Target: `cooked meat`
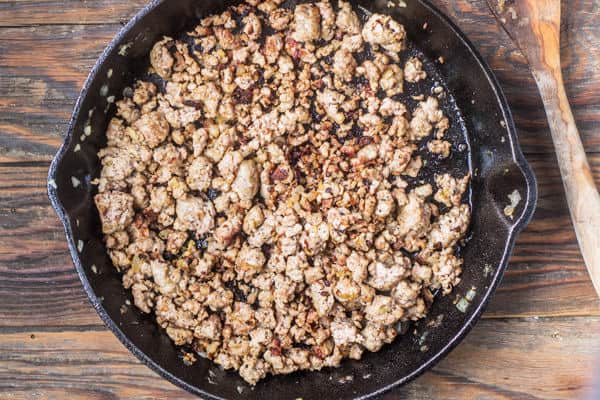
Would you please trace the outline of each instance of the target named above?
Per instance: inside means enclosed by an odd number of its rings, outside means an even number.
[[[470,179],[470,175],[466,175],[461,179],[457,179],[446,173],[442,175],[435,175],[435,181],[438,188],[435,194],[434,200],[447,206],[447,207],[458,206],[461,204],[462,196],[467,190]]]
[[[134,217],[133,202],[133,198],[130,194],[114,191],[101,193],[95,196],[95,201],[100,217],[102,224],[102,229],[104,234],[110,234],[119,231],[123,231],[127,230],[128,226],[132,222]]]
[[[451,149],[451,143],[444,140],[435,139],[427,142],[427,148],[431,153],[440,155],[441,158],[446,158],[450,155]]]
[[[388,15],[372,14],[364,25],[350,3],[342,0],[336,7],[328,0],[285,8],[280,1],[249,0],[218,15],[207,16],[183,39],[163,38],[150,50],[150,71],[166,81],[163,87],[144,81],[135,82],[133,96],[117,101],[117,113],[107,127],[107,147],[98,152],[102,167],[96,199],[106,246],[113,264],[123,272],[123,286],[131,290],[136,308],[151,314],[176,345],[188,345],[226,369],[235,369],[251,385],[268,375],[337,366],[346,358],[360,359],[364,351],[377,351],[396,337],[399,322],[423,318],[427,313],[433,289],[448,294],[459,281],[463,261],[454,252],[469,226],[470,208],[462,202],[469,185],[469,174],[459,179],[443,169],[436,171],[435,182],[425,183],[426,151],[436,159],[448,157],[453,143],[444,135],[450,124],[437,98],[423,96],[417,106],[409,110],[404,80],[412,83],[426,78],[422,60],[412,57],[402,66],[399,58],[406,45],[405,29]]]
[[[293,22],[294,30],[292,34],[293,39],[300,42],[305,42],[315,40],[320,38],[321,31],[320,16],[319,8],[312,4],[300,4],[294,8],[294,18]]]
[[[397,53],[404,49],[405,45],[405,39],[406,33],[404,27],[387,15],[377,14],[373,14],[366,22],[362,30],[363,39],[368,43],[380,45],[388,51]]]
[[[333,65],[333,70],[335,74],[345,81],[349,81],[352,80],[357,64],[355,59],[350,51],[344,49],[340,49],[335,53]]]
[[[188,197],[178,199],[176,203],[176,214],[177,218],[173,226],[177,230],[190,230],[195,231],[198,235],[202,235],[214,227],[214,219],[215,213],[213,204],[209,201],[197,197],[189,196]]]
[[[361,28],[360,21],[357,15],[353,10],[349,2],[339,0],[339,10],[336,19],[336,24],[342,33],[346,34],[355,35],[361,33]]]
[[[152,67],[156,72],[160,76],[164,79],[168,79],[171,75],[173,64],[174,66],[175,61],[170,52],[170,46],[174,44],[174,42],[171,38],[165,37],[164,39],[156,43],[153,47],[150,53],[150,62]]]
[[[151,148],[157,147],[159,145],[167,138],[170,130],[169,124],[165,118],[164,115],[158,112],[153,112],[142,115],[134,124],[134,128],[140,133],[139,139],[140,143],[144,144]]]
[[[414,83],[426,78],[427,76],[426,72],[422,70],[422,62],[416,57],[412,57],[405,63],[404,74],[404,79],[408,82]]]

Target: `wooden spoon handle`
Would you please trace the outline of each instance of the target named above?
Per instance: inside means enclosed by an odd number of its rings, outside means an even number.
[[[545,108],[556,152],[570,212],[580,249],[596,292],[600,295],[600,196],[595,186],[593,178],[565,91],[560,68],[548,68],[544,70],[537,69],[532,72],[538,84]]]
[[[553,140],[573,224],[583,257],[595,289],[600,297],[600,199],[572,113],[566,94],[562,76],[560,58],[560,0],[518,0],[509,4],[502,0],[488,0],[490,9],[509,35],[515,41],[526,56],[541,94]]]

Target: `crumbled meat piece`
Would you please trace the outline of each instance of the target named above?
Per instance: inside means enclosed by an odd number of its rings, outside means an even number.
[[[204,157],[196,157],[190,164],[187,173],[186,182],[190,189],[194,190],[203,191],[209,188],[211,182],[212,172],[212,164],[209,160]]]
[[[273,11],[269,14],[269,23],[271,27],[275,30],[280,31],[284,30],[288,27],[290,22],[292,18],[292,13],[286,9],[281,8]]]
[[[348,81],[352,80],[357,64],[355,59],[350,51],[344,49],[340,49],[334,54],[333,69],[334,73],[339,76],[342,80]]]
[[[257,230],[262,224],[264,220],[264,214],[260,206],[256,205],[249,210],[244,219],[243,224],[243,230],[247,235],[251,235],[257,231]]]
[[[392,292],[392,296],[397,303],[403,308],[407,309],[413,306],[416,302],[419,296],[421,287],[416,283],[404,280],[399,282]]]
[[[161,262],[157,260],[152,260],[150,264],[153,279],[160,293],[164,295],[168,295],[173,293],[176,288],[175,284],[168,274],[169,270],[169,265],[165,263]]]
[[[426,72],[422,70],[422,62],[416,57],[411,57],[406,63],[404,69],[404,77],[407,82],[414,83],[426,78],[427,76]]]
[[[326,89],[321,92],[317,92],[317,101],[325,110],[329,118],[330,118],[335,122],[339,124],[345,120],[345,116],[343,112],[341,112],[340,107],[345,99],[344,95],[340,93],[330,89]]]
[[[134,126],[141,136],[139,137],[139,141],[151,148],[157,147],[160,144],[166,139],[169,133],[170,129],[168,122],[162,114],[158,112],[150,112],[152,113],[142,115],[135,123]]]
[[[237,172],[243,160],[243,154],[239,151],[232,151],[226,153],[221,160],[217,165],[218,170],[220,175],[228,182],[232,182],[235,178]]]
[[[114,191],[112,192],[99,193],[94,197],[96,206],[98,210],[102,224],[102,230],[104,234],[110,234],[119,231],[125,230],[132,221],[134,216],[133,203],[133,198],[130,194]]]
[[[150,313],[154,304],[152,298],[153,292],[147,287],[142,283],[135,283],[131,288],[134,300],[134,304],[141,310],[146,313]]]
[[[425,255],[425,259],[432,267],[433,275],[431,285],[432,288],[442,288],[444,294],[448,294],[460,281],[460,275],[462,271],[462,260],[454,255],[451,248],[447,248],[439,252],[433,252],[430,256]]]
[[[361,35],[359,34],[355,34],[357,35],[349,36],[344,36],[342,40],[341,47],[343,49],[347,50],[351,52],[355,52],[360,51],[360,50],[363,46],[363,40]]]
[[[312,301],[313,305],[320,316],[327,316],[334,304],[334,298],[331,292],[330,284],[327,285],[328,282],[323,281],[319,281],[310,285],[310,294]]]
[[[268,375],[339,366],[344,358],[360,359],[364,351],[377,351],[397,336],[400,322],[425,318],[436,289],[447,295],[459,281],[463,263],[458,251],[469,224],[470,208],[461,202],[468,191],[469,174],[456,176],[442,160],[457,143],[444,136],[450,125],[439,90],[414,94],[425,89],[424,60],[403,53],[406,39],[404,28],[389,15],[369,14],[365,23],[349,2],[325,0],[293,5],[277,0],[246,0],[219,14],[203,17],[195,28],[183,35],[163,38],[150,49],[148,74],[154,83],[138,80],[124,99],[116,99],[116,113],[107,124],[107,145],[97,153],[102,167],[94,200],[99,211],[107,253],[138,309],[153,316],[175,345],[188,346],[225,369],[234,369],[252,386]],[[404,93],[405,82],[420,82]],[[467,157],[467,152],[456,152],[452,158]],[[433,168],[434,181],[428,181]]]
[[[135,104],[139,106],[143,106],[151,102],[154,103],[150,106],[155,106],[156,104],[154,98],[157,93],[157,87],[153,83],[149,82],[141,82],[137,84],[132,98]]]
[[[272,64],[276,62],[283,47],[283,40],[281,34],[275,34],[266,37],[264,47],[264,54],[268,63]]]
[[[242,225],[242,218],[238,215],[233,215],[215,228],[213,235],[215,241],[216,248],[223,249],[227,248],[235,238],[237,234],[241,231]]]
[[[438,188],[434,196],[434,200],[447,206],[448,207],[459,206],[463,195],[467,189],[471,177],[468,174],[461,179],[455,178],[448,174],[435,175],[435,181]]]
[[[434,126],[439,130],[437,136],[442,135],[448,127],[448,119],[444,116],[443,111],[438,108],[439,104],[437,99],[433,97],[428,97],[426,101],[420,102],[416,110],[414,111],[412,120],[410,121],[411,135],[414,140],[418,140],[429,135],[431,132]]]
[[[422,159],[421,156],[417,156],[413,158],[409,160],[409,162],[404,169],[403,174],[403,175],[407,175],[413,178],[416,178],[419,174],[420,170],[423,165]]]
[[[336,16],[335,12],[329,0],[326,0],[315,3],[319,11],[321,18],[321,38],[324,40],[331,40],[334,36],[335,32]]]
[[[382,102],[378,112],[384,117],[391,116],[401,116],[406,113],[406,109],[405,105],[400,102],[394,100],[390,98],[385,98]]]
[[[245,380],[251,384],[256,384],[259,380],[264,378],[267,375],[268,369],[265,362],[259,359],[255,358],[249,358],[240,367],[240,376]]]
[[[379,86],[379,80],[381,76],[381,70],[376,64],[369,60],[365,60],[356,70],[358,74],[363,75],[368,79],[370,87],[372,91],[377,91]]]
[[[348,269],[352,272],[352,278],[357,282],[363,282],[367,277],[369,261],[367,258],[361,255],[358,252],[354,251],[347,257],[346,261]]]
[[[431,209],[430,205],[425,201],[424,197],[419,195],[415,189],[409,193],[407,203],[401,209],[397,218],[398,225],[393,227],[391,233],[404,237],[404,246],[411,251],[423,245],[421,238],[425,236],[430,229]]]
[[[233,191],[238,195],[241,201],[248,202],[255,196],[258,190],[259,181],[258,172],[255,161],[249,160],[245,160],[240,165],[236,177],[231,186]]]
[[[449,212],[441,215],[437,221],[432,226],[432,228],[429,234],[428,245],[433,248],[443,248],[452,247],[465,233],[468,227],[470,216],[469,206],[465,204],[462,204],[451,208]]]
[[[202,129],[197,129],[193,132],[192,136],[193,150],[193,155],[197,157],[201,155],[206,147],[208,140],[208,134],[205,129],[201,128]]]
[[[214,227],[214,218],[215,212],[214,207],[210,201],[206,201],[197,197],[187,196],[189,197],[178,199],[176,203],[176,213],[177,217],[175,221],[174,228],[178,230],[191,230],[200,235],[205,233]]]
[[[219,45],[222,49],[229,50],[236,48],[240,43],[239,39],[231,30],[224,27],[217,26],[212,29]]]
[[[182,345],[190,343],[192,341],[193,337],[192,331],[186,329],[170,326],[166,327],[166,332],[176,345]]]
[[[261,22],[258,17],[254,13],[250,13],[242,19],[242,24],[243,22],[244,27],[242,31],[247,35],[250,40],[256,40],[260,38],[262,30]]]
[[[321,17],[319,12],[319,8],[312,4],[300,4],[295,7],[294,12],[293,29],[292,38],[297,41],[304,42],[315,40],[320,38],[321,31],[320,22]]]
[[[341,321],[333,321],[331,324],[331,328],[333,339],[336,345],[341,346],[346,346],[353,343],[362,341],[362,338],[359,334],[357,329],[351,321],[347,320]]]
[[[339,1],[339,9],[336,20],[336,25],[343,33],[347,33],[351,35],[355,35],[361,33],[361,28],[360,21],[356,13],[354,12],[350,3],[345,1]]]
[[[238,335],[246,335],[256,326],[257,322],[254,316],[254,311],[248,303],[240,302],[235,301],[233,311],[226,320],[226,324],[232,328],[233,334]]]
[[[169,47],[173,45],[173,39],[166,37],[164,39],[156,43],[153,47],[150,53],[150,63],[153,68],[160,77],[164,79],[168,79],[170,77],[175,60],[171,55]]]
[[[132,99],[128,98],[116,102],[117,108],[117,116],[122,118],[124,120],[129,124],[131,124],[137,120],[140,116],[141,112],[136,106]]]
[[[414,264],[412,271],[412,279],[417,282],[429,282],[431,281],[432,271],[430,267],[426,265],[422,265],[417,263]]]
[[[393,96],[397,94],[402,93],[403,89],[403,79],[402,70],[396,65],[394,64],[389,66],[385,69],[381,75],[379,83],[381,87],[386,93],[387,96]]]
[[[236,270],[242,279],[246,279],[253,276],[260,272],[262,268],[266,261],[266,259],[264,255],[260,249],[248,247],[243,247],[240,251],[237,256],[236,263]]]
[[[431,153],[440,155],[442,158],[446,158],[450,155],[451,147],[450,142],[443,140],[435,139],[427,142],[427,148]]]
[[[389,343],[396,337],[396,332],[393,328],[389,328],[378,324],[368,322],[361,332],[361,335],[364,339],[362,345],[368,350],[374,352],[379,351],[385,343]]]
[[[354,306],[360,298],[361,294],[361,288],[356,282],[349,278],[342,278],[334,285],[333,293],[336,299],[342,304],[350,308],[355,308]]]
[[[401,319],[404,313],[401,307],[400,307],[393,301],[392,297],[381,295],[376,295],[371,303],[365,307],[365,318],[370,322],[383,325],[391,325]]]
[[[188,237],[187,233],[178,231],[174,231],[169,233],[167,239],[166,250],[173,254],[177,254],[184,244],[187,241]]]
[[[410,273],[410,261],[408,258],[400,256],[396,256],[394,257],[388,257],[391,259],[384,261],[378,260],[371,263],[368,268],[370,276],[368,284],[378,290],[382,290],[383,291],[392,289],[396,284],[408,274]]]
[[[193,334],[197,338],[202,339],[206,339],[215,341],[220,339],[221,335],[222,328],[222,324],[220,319],[218,315],[212,314],[201,324],[196,327]]]
[[[362,30],[362,35],[365,41],[374,44],[380,45],[387,50],[391,52],[399,52],[404,49],[405,45],[404,41],[406,34],[404,27],[394,20],[389,16],[375,13],[366,22]]]

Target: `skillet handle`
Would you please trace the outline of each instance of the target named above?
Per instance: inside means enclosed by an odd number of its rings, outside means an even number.
[[[516,159],[520,172],[523,177],[526,188],[525,192],[527,197],[524,200],[524,207],[520,215],[516,220],[515,228],[519,231],[525,228],[532,219],[536,209],[538,196],[537,180],[530,164],[525,159],[523,155],[519,154]]]

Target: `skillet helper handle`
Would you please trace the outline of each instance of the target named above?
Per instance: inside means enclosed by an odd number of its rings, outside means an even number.
[[[574,119],[565,91],[560,67],[542,71],[534,69],[533,73],[538,84],[546,112],[550,129],[556,152],[571,217],[581,252],[596,291],[600,296],[600,196],[596,188],[593,177]]]

